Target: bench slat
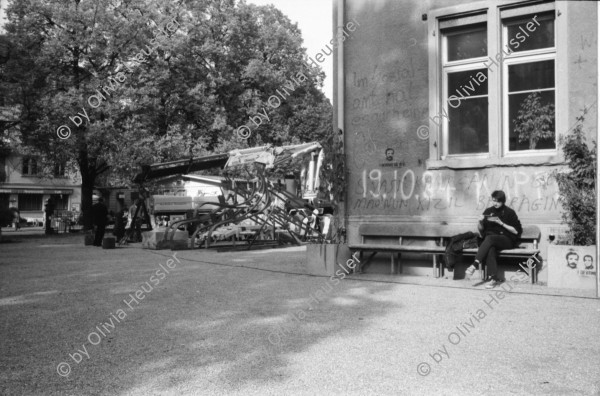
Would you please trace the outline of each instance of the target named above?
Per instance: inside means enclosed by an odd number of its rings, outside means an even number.
[[[467,229],[463,226],[455,225],[433,224],[411,223],[383,224],[376,224],[361,224],[359,227],[359,234],[366,237],[373,236],[407,237],[408,238],[412,237],[416,238],[421,237],[439,237],[448,238],[461,233],[469,231],[476,232],[476,226],[471,229]],[[532,225],[523,226],[523,231],[520,241],[540,240],[541,231],[538,226]]]
[[[349,245],[350,250],[369,250],[390,251],[424,253],[433,253],[442,254],[446,251],[444,247],[432,246],[405,245],[389,244],[356,244],[354,245]],[[541,252],[539,249],[524,249],[507,249],[499,252],[499,256],[532,256]],[[477,253],[477,249],[464,249],[462,254],[473,255]]]
[[[505,249],[507,250],[502,250],[498,252],[500,256],[513,255],[532,256],[535,254],[541,253],[539,249]],[[477,249],[464,249],[462,254],[472,255],[470,254],[475,254],[477,253]]]
[[[421,252],[428,253],[426,252],[437,253],[444,253],[445,249],[444,247],[434,246],[405,245],[393,244],[355,244],[353,245],[349,245],[349,249],[360,250],[374,250],[387,251],[410,252]]]

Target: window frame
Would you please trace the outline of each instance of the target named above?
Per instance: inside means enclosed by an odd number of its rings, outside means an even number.
[[[511,151],[509,148],[509,130],[511,120],[508,119],[509,106],[508,98],[509,94],[508,89],[508,67],[513,65],[538,62],[540,61],[553,60],[555,73],[554,80],[555,110],[555,118],[557,118],[556,103],[558,98],[556,93],[557,87],[557,66],[556,62],[557,22],[556,16],[554,19],[554,46],[545,48],[526,51],[513,52],[503,57],[502,72],[503,79],[502,84],[502,102],[506,104],[501,108],[503,121],[502,130],[502,139],[503,137],[502,152],[504,157],[519,157],[535,155],[553,155],[557,154],[558,146],[558,136],[557,123],[555,119],[555,135],[556,143],[554,149],[517,150]],[[508,23],[502,23],[502,47],[505,48],[509,44],[508,29]],[[537,19],[540,20],[549,19],[545,15]],[[546,91],[550,89],[544,89],[540,91]]]
[[[43,196],[42,194],[30,194],[18,193],[18,209],[22,212],[33,212],[42,211],[44,207]],[[27,198],[31,198],[35,197],[36,204],[38,204],[36,209],[33,205],[29,205],[34,200],[30,199],[25,199],[27,195]],[[26,202],[28,207],[24,207]]]
[[[566,18],[556,16],[566,13],[566,6],[560,2],[549,1],[543,2],[525,2],[521,0],[510,0],[500,4],[492,0],[487,0],[432,10],[428,16],[429,77],[429,158],[426,162],[427,169],[457,169],[480,168],[492,166],[556,165],[564,163],[564,157],[558,148],[550,149],[508,151],[508,122],[504,121],[508,108],[507,61],[513,61],[527,57],[531,63],[530,56],[535,53],[545,54],[552,53],[555,61],[555,131],[557,141],[568,129],[566,111],[560,113],[558,109],[568,109],[568,88],[566,79],[556,79],[558,70],[568,70],[567,50],[561,37],[566,37]],[[445,46],[441,24],[448,20],[456,20],[455,26],[467,26],[474,23],[468,21],[469,17],[478,14],[484,14],[487,28],[488,56],[483,61],[488,69],[488,101],[489,151],[482,154],[447,154],[447,134],[443,134],[442,130],[448,130],[447,117],[442,117],[443,121],[439,126],[432,120],[448,111],[448,107],[445,101],[447,88],[444,66],[447,55],[442,52]],[[513,52],[506,57],[507,29],[506,20],[525,19],[535,14],[554,12],[555,47],[526,51],[526,56]],[[491,64],[490,58],[495,60],[497,65]],[[463,18],[467,21],[463,24],[459,21]],[[469,62],[482,58],[472,58]],[[464,61],[453,61],[457,64]]]
[[[56,178],[65,178],[67,177],[66,168],[66,162],[55,162],[53,168],[53,177]]]
[[[449,111],[447,98],[449,98],[448,85],[448,73],[462,72],[471,70],[486,69],[485,63],[486,57],[469,58],[468,60],[447,61],[448,51],[446,34],[440,36],[441,42],[441,57],[442,61],[441,70],[441,86],[442,88],[441,103],[442,114],[449,114]],[[488,153],[449,154],[449,133],[441,133],[442,159],[451,158],[461,158],[466,157],[471,158],[475,158],[479,157],[484,158],[488,156]],[[441,130],[449,131],[448,117],[442,117],[443,126]],[[483,95],[469,95],[469,98],[476,98],[483,97]],[[489,104],[489,82],[488,85],[488,93],[486,94]],[[476,30],[474,29],[467,29],[464,31],[472,30]],[[489,134],[489,125],[488,127],[488,136]]]
[[[40,173],[39,168],[39,164],[37,158],[33,156],[23,156],[21,160],[21,176],[37,177]],[[35,173],[33,172],[33,168],[35,168]]]

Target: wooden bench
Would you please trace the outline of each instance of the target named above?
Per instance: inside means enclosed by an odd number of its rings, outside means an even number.
[[[379,252],[391,253],[391,274],[397,274],[396,268],[402,269],[401,253],[411,253],[433,255],[433,274],[436,278],[442,276],[442,267],[441,263],[438,271],[438,256],[445,254],[445,247],[452,236],[469,231],[463,226],[443,224],[402,223],[398,224],[363,224],[359,226],[359,233],[361,237],[361,243],[348,245],[352,252],[359,252],[359,263],[354,271],[361,272],[362,268],[369,264],[372,258]],[[524,226],[522,235],[519,241],[518,248],[499,251],[499,258],[536,258],[539,254],[538,244],[541,234],[540,229],[536,226]],[[535,283],[537,276],[536,266],[531,265],[531,260],[528,264],[531,282]],[[466,249],[462,251],[464,255],[475,255],[478,249]],[[372,252],[366,261],[362,260],[363,252]],[[479,267],[480,273],[484,277],[480,263]]]

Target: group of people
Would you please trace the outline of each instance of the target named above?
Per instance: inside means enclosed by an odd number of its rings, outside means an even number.
[[[505,192],[496,189],[491,195],[493,205],[487,208],[479,218],[478,227],[481,239],[474,262],[466,269],[466,275],[472,277],[480,263],[487,265],[488,278],[484,286],[489,289],[496,287],[502,281],[499,277],[497,264],[498,252],[504,249],[511,249],[516,247],[523,231],[520,221],[515,211],[505,205],[506,199]],[[135,214],[142,201],[138,199],[129,209],[123,208],[117,215],[115,219],[115,235],[119,241],[123,239],[127,233],[136,240],[141,239],[141,218]],[[101,246],[108,220],[108,211],[103,198],[99,198],[98,202],[92,206],[92,214],[95,231],[94,246]],[[301,220],[305,227],[316,228],[318,212],[314,213],[312,215]]]
[[[142,220],[138,208],[142,203],[141,199],[137,199],[128,210],[125,206],[124,208],[116,214],[113,234],[114,234],[118,241],[122,241],[126,237],[136,242],[141,242],[141,226]],[[95,235],[93,245],[96,246],[102,246],[102,242],[108,222],[109,213],[102,197],[100,197],[97,203],[92,206],[92,217]]]

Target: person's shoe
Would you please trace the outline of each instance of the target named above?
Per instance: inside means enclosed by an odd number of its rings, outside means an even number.
[[[472,264],[466,269],[465,273],[468,277],[472,277],[473,276],[475,271],[476,271],[477,267],[474,267],[476,266]]]
[[[491,279],[485,283],[485,288],[488,289],[492,289],[496,287],[500,282],[494,279]]]

